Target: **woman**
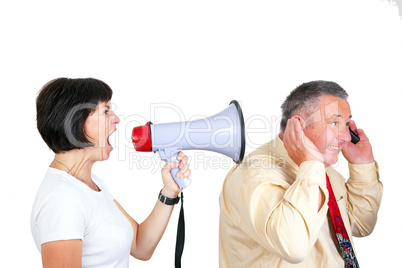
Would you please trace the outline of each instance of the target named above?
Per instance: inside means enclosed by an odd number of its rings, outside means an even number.
[[[180,166],[180,177],[189,177],[191,172],[188,168],[187,157],[181,152],[178,157],[179,163],[167,163],[161,170],[164,187],[159,194],[159,200],[166,198],[172,206],[158,201],[150,215],[143,223],[139,224],[133,219],[128,214],[112,196],[104,182],[91,172],[94,162],[107,160],[113,148],[109,142],[109,137],[116,129],[119,119],[115,113],[110,109],[112,92],[109,86],[103,82],[95,79],[75,79],[59,78],[51,81],[42,88],[36,100],[37,112],[37,127],[43,139],[55,155],[39,189],[32,209],[31,222],[32,233],[36,244],[41,252],[43,267],[129,267],[129,254],[141,260],[148,260],[152,255],[166,228],[173,209],[173,204],[177,203],[180,190],[170,174],[170,169]]]

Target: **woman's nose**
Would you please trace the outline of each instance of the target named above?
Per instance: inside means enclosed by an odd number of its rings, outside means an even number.
[[[113,115],[112,124],[118,124],[120,121],[119,117],[113,112]]]

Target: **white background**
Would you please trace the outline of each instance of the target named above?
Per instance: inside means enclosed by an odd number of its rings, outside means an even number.
[[[402,241],[401,176],[397,171],[400,165],[401,105],[402,22],[396,6],[381,0],[285,1],[17,1],[0,3],[0,72],[2,100],[1,145],[1,175],[0,202],[1,208],[0,235],[2,243],[0,266],[15,267],[41,267],[41,260],[30,233],[29,216],[36,191],[53,156],[36,130],[35,100],[37,93],[46,82],[57,77],[93,77],[103,80],[112,87],[114,108],[121,120],[117,133],[110,139],[115,148],[109,160],[95,165],[93,171],[107,183],[114,196],[138,222],[143,221],[153,208],[161,185],[158,154],[135,152],[130,141],[131,129],[150,120],[160,123],[188,120],[200,115],[209,116],[221,111],[235,98],[241,103],[247,127],[247,153],[274,138],[278,131],[281,104],[290,91],[301,83],[313,80],[333,80],[348,91],[353,117],[358,125],[365,130],[371,141],[384,185],[384,196],[376,230],[367,238],[355,238],[356,249],[361,267],[382,267],[399,259],[401,248],[396,241]],[[225,156],[201,151],[188,151],[191,162],[193,184],[185,190],[186,242],[182,262],[184,267],[218,267],[219,196],[225,175],[233,164]],[[176,230],[179,207],[176,207],[164,236],[150,261],[131,260],[131,267],[173,267]],[[345,160],[341,157],[336,167],[344,176],[348,176]],[[161,107],[161,102],[176,106],[175,110]]]

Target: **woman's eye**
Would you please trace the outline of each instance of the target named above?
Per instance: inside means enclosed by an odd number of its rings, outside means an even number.
[[[331,124],[334,126],[338,126],[338,122],[332,122]]]
[[[104,113],[106,114],[110,113],[109,112],[108,108],[107,111],[106,109]]]

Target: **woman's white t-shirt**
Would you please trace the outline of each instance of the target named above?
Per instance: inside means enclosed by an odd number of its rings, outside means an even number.
[[[31,215],[31,230],[37,247],[40,252],[42,243],[62,240],[79,239],[83,240],[82,267],[129,267],[129,258],[133,235],[133,230],[129,221],[122,213],[114,202],[112,196],[103,181],[92,173],[92,178],[101,190],[100,192],[93,191],[87,185],[63,171],[53,168],[49,168],[36,196]]]

